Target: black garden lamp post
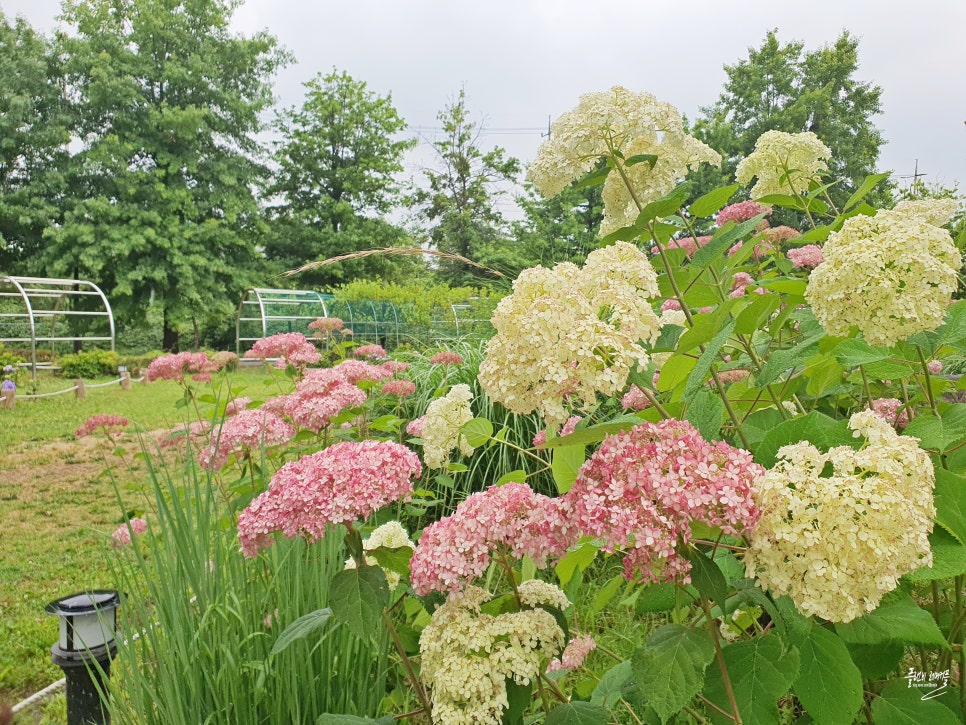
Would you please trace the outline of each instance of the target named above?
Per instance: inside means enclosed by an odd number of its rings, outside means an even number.
[[[67,685],[67,725],[108,725],[111,720],[106,708],[107,687],[111,661],[116,651],[116,611],[120,604],[120,594],[112,590],[94,590],[73,594],[46,605],[45,612],[60,616],[60,634],[58,643],[52,646],[52,661],[64,671]]]

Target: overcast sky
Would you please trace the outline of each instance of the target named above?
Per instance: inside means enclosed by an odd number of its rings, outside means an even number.
[[[275,90],[283,107],[302,103],[302,83],[321,71],[344,70],[380,94],[390,93],[400,114],[425,137],[432,138],[437,112],[464,86],[474,118],[490,128],[484,142],[502,146],[523,161],[533,159],[548,121],[573,107],[581,93],[622,85],[634,91],[649,91],[694,119],[700,106],[713,104],[726,78],[722,67],[747,57],[749,47],[759,47],[768,29],[778,28],[780,41],[801,40],[809,50],[833,42],[844,28],[860,38],[858,78],[883,87],[883,113],[874,120],[888,142],[883,148],[879,169],[910,176],[917,164],[926,181],[966,186],[966,3],[961,0],[921,0],[917,3],[888,0],[815,0],[795,3],[779,0],[747,0],[743,2],[652,0],[489,0],[482,2],[446,0],[247,0],[236,13],[233,27],[245,34],[267,28],[298,61],[280,73]],[[7,15],[23,14],[36,26],[53,29],[59,0],[0,0],[0,6]],[[428,147],[410,161],[415,166]]]

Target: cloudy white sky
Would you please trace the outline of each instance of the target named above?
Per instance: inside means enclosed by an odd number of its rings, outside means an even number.
[[[777,27],[781,41],[802,40],[810,50],[832,42],[845,28],[860,38],[860,79],[883,87],[883,114],[874,120],[886,138],[879,169],[910,176],[917,167],[927,181],[966,186],[966,45],[961,37],[966,25],[966,3],[961,0],[921,0],[915,3],[886,0],[815,0],[805,3],[765,0],[731,3],[709,0],[610,0],[605,3],[586,0],[342,0],[246,0],[235,14],[234,27],[244,34],[267,28],[298,60],[279,74],[275,90],[284,107],[301,103],[303,82],[334,67],[368,83],[373,92],[392,95],[395,106],[410,125],[431,138],[437,112],[464,86],[475,118],[491,130],[483,139],[526,161],[534,157],[548,120],[571,108],[581,93],[605,89],[616,84],[653,93],[694,119],[699,108],[715,101],[726,77],[722,67],[747,57],[748,47],[759,47],[768,29]],[[59,0],[0,0],[0,6],[7,15],[24,14],[36,27],[54,28]]]

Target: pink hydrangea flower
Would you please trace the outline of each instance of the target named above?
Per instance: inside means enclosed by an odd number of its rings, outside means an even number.
[[[583,416],[571,416],[564,424],[558,434],[559,438],[573,433],[578,423],[583,420]],[[547,430],[543,429],[536,433],[533,439],[533,446],[540,446],[546,444]]]
[[[795,268],[800,268],[813,269],[819,265],[824,261],[823,250],[819,245],[811,244],[794,249],[788,250],[787,256]]]
[[[250,350],[245,353],[244,357],[261,359],[278,358],[277,366],[283,368],[289,365],[301,369],[319,362],[321,355],[312,343],[301,333],[280,333],[257,341]]]
[[[82,426],[75,431],[75,437],[79,438],[90,435],[100,430],[106,435],[111,436],[120,433],[120,430],[128,425],[128,419],[123,416],[100,414],[89,417]]]
[[[573,670],[579,668],[583,663],[589,653],[597,647],[596,640],[590,635],[582,635],[570,640],[560,658],[551,659],[547,667],[547,672],[563,670]]]
[[[446,350],[434,354],[430,359],[430,363],[435,365],[439,364],[446,365],[463,365],[463,358],[456,352]]]
[[[416,391],[416,384],[408,380],[393,380],[386,383],[382,386],[382,393],[389,395],[393,395],[403,397],[410,395]]]
[[[910,420],[909,413],[901,400],[893,398],[880,398],[872,401],[871,408],[867,407],[867,409],[871,409],[878,417],[883,419],[890,425],[900,430],[908,426]]]
[[[209,373],[217,371],[217,365],[209,360],[205,353],[182,352],[175,354],[164,355],[152,361],[148,367],[146,375],[148,381],[162,380],[183,381],[186,374],[194,374]]]
[[[749,371],[745,369],[732,369],[728,370],[722,370],[717,373],[719,380],[727,384],[734,383],[743,380],[749,376]]]
[[[771,208],[767,206],[751,200],[747,200],[726,206],[719,211],[716,217],[715,222],[718,227],[724,226],[727,222],[731,221],[738,223],[751,219],[763,213],[767,216],[772,214]]]
[[[290,539],[301,535],[312,541],[322,538],[328,525],[354,522],[363,519],[390,502],[410,499],[413,489],[413,479],[421,474],[421,466],[418,456],[403,445],[387,441],[366,440],[359,442],[342,442],[284,466],[273,476],[268,490],[257,497],[239,516],[238,529],[241,548],[246,556],[255,556],[260,549],[271,546],[273,533],[279,532]]]
[[[622,398],[621,405],[624,410],[643,410],[651,404],[649,400],[637,385],[632,385]],[[656,380],[657,374],[654,375]]]
[[[380,345],[376,344],[366,344],[355,348],[353,351],[353,356],[358,359],[367,358],[386,358],[387,356],[386,350]]]
[[[943,363],[939,360],[935,359],[928,362],[926,367],[930,374],[937,375],[941,374],[943,370]]]
[[[308,329],[317,332],[329,333],[344,329],[344,321],[336,317],[320,317],[308,324]]]
[[[387,379],[395,374],[393,368],[385,365],[374,365],[362,360],[349,359],[341,362],[332,369],[344,378],[349,383],[356,384],[362,381],[368,381],[375,382]]]
[[[407,363],[390,359],[380,364],[380,368],[389,372],[394,375],[398,373],[409,369],[410,365]]]
[[[556,500],[533,492],[526,484],[509,483],[473,494],[458,505],[455,512],[426,528],[411,559],[411,583],[417,595],[424,595],[432,591],[457,592],[474,579],[484,574],[495,549],[503,549],[515,558],[530,557],[542,568],[548,560],[560,557],[577,538],[577,534],[560,519]]]
[[[410,421],[406,427],[406,433],[411,436],[416,437],[421,437],[423,432],[423,427],[425,423],[425,415],[424,415]]]
[[[675,298],[668,298],[661,304],[660,310],[662,313],[671,310],[681,310],[682,306],[679,300]]]
[[[309,429],[317,433],[330,424],[330,420],[346,409],[362,405],[366,400],[366,392],[346,380],[345,369],[341,366],[334,368],[315,369],[307,371],[306,377],[298,383],[294,392],[285,397],[281,405],[282,410],[297,426]],[[273,410],[276,404],[272,403]]]
[[[120,525],[112,534],[113,546],[126,546],[132,544],[132,534],[137,535],[144,534],[147,530],[147,523],[145,519],[138,517],[129,519],[126,523]]]
[[[290,425],[272,413],[261,409],[241,411],[232,417],[226,419],[219,428],[213,431],[211,443],[199,453],[198,460],[202,466],[218,469],[223,467],[232,453],[238,456],[247,455],[263,446],[268,447],[287,442],[295,436],[295,429]]]
[[[246,409],[247,407],[253,400],[249,397],[236,397],[227,404],[224,416],[229,417],[238,413]]]
[[[644,581],[689,580],[690,564],[678,551],[678,545],[690,541],[693,520],[721,528],[725,533],[738,534],[753,527],[760,515],[753,502],[752,482],[764,472],[747,451],[733,448],[725,442],[707,443],[690,423],[671,419],[655,423],[644,423],[622,433],[608,437],[582,467],[572,488],[560,500],[560,516],[582,534],[602,538],[605,551],[624,551],[624,573],[628,580],[638,576]]]
[[[704,235],[696,238],[688,236],[677,239],[671,239],[665,244],[665,249],[672,249],[676,248],[684,250],[688,258],[692,257],[697,251],[701,247],[705,245],[712,239],[712,235]],[[659,249],[655,246],[651,248],[651,254],[659,254]]]

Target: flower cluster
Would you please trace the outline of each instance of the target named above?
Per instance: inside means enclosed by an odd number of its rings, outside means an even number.
[[[895,398],[879,398],[872,401],[871,406],[871,410],[890,425],[901,430],[908,426],[910,421],[908,409],[903,402]]]
[[[751,191],[752,198],[757,199],[773,194],[801,193],[807,190],[811,179],[818,173],[827,169],[826,162],[831,156],[831,150],[812,132],[794,134],[771,130],[761,135],[756,142],[755,150],[738,164],[735,174],[736,181],[746,185],[753,177],[757,177],[757,182]]]
[[[295,429],[290,425],[271,412],[258,409],[243,410],[228,418],[212,432],[210,444],[199,452],[198,461],[202,466],[221,469],[233,453],[238,458],[244,457],[263,446],[266,448],[288,442],[295,436]]]
[[[638,411],[647,408],[650,404],[650,400],[637,385],[631,385],[622,398],[621,405],[622,409]]]
[[[490,597],[484,590],[472,586],[459,596],[451,598],[437,609],[420,636],[421,678],[432,691],[432,720],[437,723],[499,723],[504,709],[508,707],[506,680],[510,679],[523,686],[541,676],[543,663],[560,652],[564,644],[564,634],[551,613],[539,607],[493,616],[482,612],[481,607]]]
[[[463,365],[463,358],[457,353],[452,351],[444,350],[433,355],[430,359],[430,363],[436,365],[440,364],[445,365]]]
[[[411,580],[414,591],[421,596],[433,591],[458,592],[465,584],[486,572],[493,550],[505,551],[518,558],[529,556],[541,567],[549,560],[561,556],[577,536],[559,516],[557,500],[533,492],[526,484],[510,483],[473,494],[458,505],[454,513],[426,527],[411,561]]]
[[[387,357],[387,352],[381,345],[372,343],[356,347],[353,351],[353,356],[358,359],[373,358],[383,359]]]
[[[894,211],[911,215],[918,216],[931,225],[942,227],[949,223],[958,212],[960,207],[959,199],[946,199],[923,199],[903,201],[896,205]]]
[[[128,419],[124,417],[116,415],[99,414],[89,417],[75,432],[75,437],[79,438],[93,434],[99,430],[109,437],[118,434],[120,430],[128,425]]]
[[[559,659],[555,658],[551,660],[547,667],[548,672],[564,670],[573,670],[579,668],[583,663],[589,653],[597,647],[597,643],[591,635],[582,635],[571,640],[567,645]]]
[[[563,437],[571,434],[575,431],[577,424],[583,420],[583,416],[572,416],[563,425],[559,433],[559,437]],[[537,447],[544,445],[547,440],[547,429],[542,429],[535,434],[532,441],[532,446]]]
[[[326,334],[344,329],[344,321],[336,317],[322,317],[313,321],[308,324],[308,329],[314,332]]]
[[[812,271],[805,296],[818,320],[831,335],[848,336],[851,325],[857,326],[871,345],[890,346],[918,332],[935,329],[943,322],[949,301],[957,287],[962,258],[948,231],[930,223],[914,209],[880,211],[873,216],[859,215],[846,220],[840,231],[831,234],[823,249],[824,262]]]
[[[249,397],[236,397],[229,402],[226,406],[225,415],[227,417],[233,416],[246,409],[247,407],[253,400]]]
[[[639,575],[643,581],[668,581],[689,575],[690,563],[676,549],[691,540],[691,521],[699,521],[734,535],[753,528],[759,514],[752,500],[752,481],[764,471],[746,451],[736,449],[724,442],[708,443],[689,422],[668,419],[657,423],[644,423],[624,432],[607,438],[581,469],[573,486],[560,500],[560,516],[584,534],[601,538],[605,551],[624,550],[624,574],[629,580]]]
[[[932,556],[928,539],[935,513],[933,502],[934,470],[928,455],[917,446],[917,439],[897,434],[891,425],[869,410],[853,414],[848,425],[868,442],[859,451],[843,445],[824,454],[806,441],[779,449],[779,462],[756,482],[756,502],[763,513],[745,556],[746,574],[777,595],[787,594],[803,614],[819,616],[831,621],[847,622],[875,609],[884,595],[896,587],[900,576],[918,567],[932,565]]]
[[[795,268],[800,268],[813,269],[819,266],[824,260],[823,250],[819,245],[809,244],[795,249],[791,249],[787,252],[787,256]]]
[[[724,226],[729,221],[737,223],[743,222],[753,218],[761,214],[770,215],[772,212],[770,207],[751,200],[748,200],[729,205],[720,210],[715,218],[715,222],[718,227]]]
[[[698,237],[686,236],[670,240],[664,245],[664,249],[680,249],[684,250],[687,257],[690,258],[694,256],[700,247],[704,246],[713,239],[711,235],[703,235]],[[658,254],[659,250],[657,246],[652,246],[650,250],[652,255]]]
[[[416,544],[410,540],[408,533],[399,521],[390,521],[374,529],[369,537],[363,540],[363,550],[367,552],[380,548],[393,549],[405,548],[414,549]],[[390,590],[395,590],[401,579],[399,573],[388,569],[383,569]],[[357,562],[351,556],[345,563],[345,569],[357,569]],[[372,566],[378,565],[377,558],[365,555],[366,564]]]
[[[661,325],[649,302],[659,294],[655,273],[644,254],[631,244],[620,242],[590,253],[583,268],[564,262],[549,270],[539,266],[523,271],[514,283],[514,292],[501,300],[491,320],[498,333],[487,343],[485,359],[480,368],[479,381],[491,398],[517,413],[528,413],[538,408],[549,424],[562,424],[570,415],[563,402],[574,397],[587,406],[595,404],[597,393],[616,395],[623,390],[632,367],[646,366],[648,357],[640,342],[654,341]]]
[[[248,556],[254,556],[261,549],[271,545],[273,532],[280,531],[289,539],[301,535],[316,541],[323,536],[328,525],[352,522],[366,517],[389,502],[409,499],[413,489],[412,478],[420,475],[422,469],[417,455],[404,446],[393,442],[368,440],[360,442],[343,442],[283,466],[273,477],[267,491],[259,495],[239,516],[238,529],[242,551]]]
[[[431,402],[424,415],[422,427],[419,436],[423,439],[424,459],[428,468],[433,469],[446,467],[451,451],[458,448],[463,455],[468,456],[473,454],[474,448],[470,446],[461,431],[462,426],[473,418],[470,405],[473,396],[467,384],[457,384],[451,389],[448,394]]]
[[[205,376],[217,371],[217,365],[210,361],[205,353],[182,352],[174,354],[164,355],[153,360],[149,365],[146,372],[147,381],[168,380],[180,382],[184,380],[186,374],[192,374]]]
[[[384,394],[401,397],[405,397],[414,393],[416,389],[416,385],[412,381],[406,380],[393,380],[384,384],[381,389]]]
[[[312,343],[301,333],[280,333],[257,341],[250,350],[245,353],[245,358],[255,358],[259,359],[278,358],[276,366],[283,369],[289,365],[301,369],[319,362],[321,355]]]
[[[366,393],[346,379],[346,370],[341,365],[334,368],[319,368],[308,370],[304,378],[298,382],[293,393],[268,400],[262,407],[279,415],[288,416],[296,426],[311,430],[317,433],[329,425],[331,420],[345,409],[362,405],[366,399]]]
[[[148,527],[146,520],[140,517],[135,517],[130,519],[125,523],[120,525],[112,534],[112,541],[114,546],[129,546],[132,542],[132,535],[139,535],[145,533]]]
[[[548,198],[557,195],[570,183],[595,167],[600,157],[606,157],[622,165],[623,176],[614,172],[608,175],[603,188],[604,214],[600,230],[602,236],[635,222],[640,211],[638,204],[645,204],[666,195],[694,167],[703,162],[719,165],[721,156],[709,147],[686,133],[680,112],[671,105],[659,101],[650,93],[633,93],[621,87],[614,87],[609,91],[582,95],[576,108],[566,113],[554,122],[550,137],[540,148],[528,171],[528,179]],[[656,160],[625,167],[623,159],[641,155],[654,155]],[[633,197],[628,184],[634,189]]]

